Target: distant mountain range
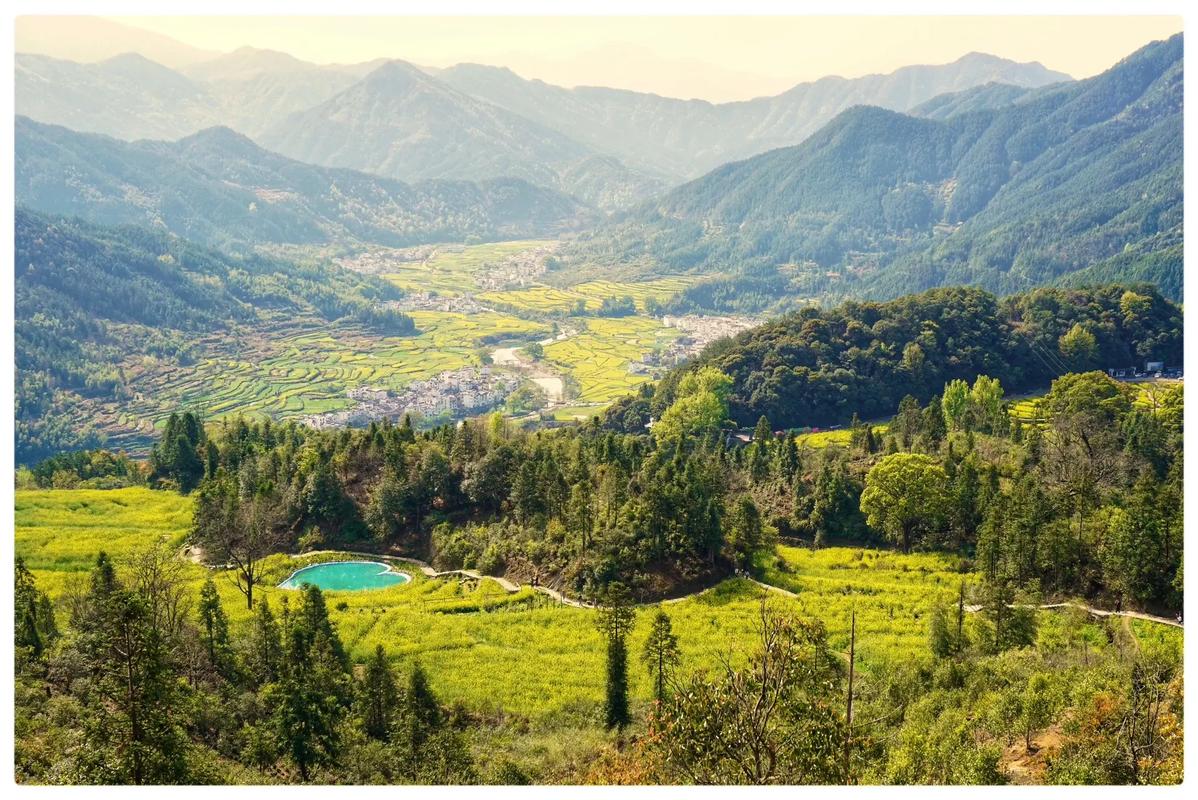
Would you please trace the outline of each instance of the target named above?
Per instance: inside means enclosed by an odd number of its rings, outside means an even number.
[[[438,79],[470,95],[508,109],[618,157],[637,168],[664,170],[679,177],[695,177],[721,164],[803,141],[841,111],[858,104],[905,111],[939,95],[994,82],[1022,87],[1038,87],[1071,79],[1068,75],[1047,69],[1038,63],[1021,63],[973,52],[947,65],[904,67],[893,72],[850,79],[833,76],[798,85],[777,96],[718,104],[598,87],[563,88],[523,79],[507,69],[469,64],[459,65],[439,72]]]
[[[162,229],[207,245],[283,243],[312,244],[359,241],[396,246],[462,240],[471,236],[487,239],[518,238],[556,234],[580,224],[585,208],[567,195],[511,177],[482,181],[424,181],[412,184],[353,171],[312,166],[264,150],[245,137],[226,128],[209,129],[175,142],[139,141],[131,143],[95,134],[85,134],[19,117],[16,123],[16,203],[38,211],[75,216],[102,224],[135,224]]]
[[[1181,287],[1183,39],[1178,36],[1148,45],[1101,75],[1081,81],[1024,92],[985,86],[922,106],[923,118],[874,107],[850,108],[800,145],[776,150],[719,168],[613,220],[573,249],[575,263],[641,263],[648,271],[749,272],[759,277],[777,269],[784,292],[815,293],[842,291],[890,296],[942,284],[974,284],[1004,292],[1052,282],[1128,251],[1153,257],[1149,280]]]
[[[1022,64],[984,54],[970,54],[948,65],[906,67],[889,74],[850,79],[831,77],[800,85],[778,96],[721,105],[597,87],[566,89],[522,78],[503,68],[468,65],[433,71],[399,61],[317,66],[277,52],[247,48],[172,70],[134,53],[85,64],[19,53],[16,68],[16,111],[35,120],[126,139],[176,139],[216,125],[232,128],[285,155],[324,166],[352,168],[403,180],[515,177],[570,193],[599,209],[626,207],[725,162],[802,141],[838,112],[859,103],[906,111],[936,96],[994,82],[1021,87],[1037,87],[1069,79],[1036,63]]]

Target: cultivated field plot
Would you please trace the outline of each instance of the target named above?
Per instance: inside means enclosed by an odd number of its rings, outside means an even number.
[[[562,606],[528,589],[509,594],[490,580],[428,579],[415,568],[398,565],[414,577],[410,583],[368,592],[327,592],[329,611],[354,659],[363,660],[381,643],[396,662],[406,665],[418,660],[428,668],[433,687],[446,703],[462,702],[468,709],[483,712],[501,709],[537,721],[590,718],[602,702],[604,651],[590,610]],[[666,604],[682,651],[683,673],[718,667],[718,654],[731,652],[735,662],[752,647],[754,626],[762,597],[787,610],[823,621],[834,649],[847,650],[850,614],[857,610],[858,651],[865,669],[873,659],[911,658],[926,651],[927,616],[936,603],[951,603],[963,578],[972,586],[977,577],[959,571],[955,557],[838,547],[815,551],[781,546],[779,554],[785,566],[767,568],[765,580],[798,595],[794,598],[767,591],[746,579],[730,579],[701,594]],[[134,488],[115,490],[21,490],[16,493],[16,549],[64,614],[64,596],[71,582],[83,579],[102,548],[120,565],[138,550],[162,539],[177,547],[188,536],[192,500],[173,493]],[[295,593],[274,587],[295,569],[321,561],[353,557],[334,552],[297,559],[281,554],[267,560],[269,585],[255,591],[276,609]],[[229,574],[217,572],[217,585],[234,628],[248,623],[249,613]],[[638,654],[648,633],[652,608],[641,608],[630,641],[630,653]],[[647,703],[652,689],[642,668],[628,670],[634,698]],[[209,571],[186,560],[185,573],[197,591]],[[1056,614],[1041,614],[1041,640],[1054,636]],[[1155,637],[1175,635],[1147,622],[1134,628],[1139,635]],[[1104,645],[1100,629],[1091,632],[1095,648]]]
[[[479,276],[497,267],[522,252],[552,245],[553,241],[525,240],[466,246],[439,246],[428,260],[397,263],[381,276],[407,292],[436,292],[443,295],[456,295],[478,292],[483,288],[478,282]]]
[[[573,377],[579,387],[578,403],[610,403],[638,387],[650,378],[646,375],[629,373],[629,363],[638,361],[646,354],[673,341],[678,336],[677,331],[662,326],[655,320],[639,316],[619,318],[590,318],[576,321],[586,328],[569,339],[544,346],[545,358]]]
[[[694,282],[695,278],[687,276],[673,276],[642,282],[616,282],[601,280],[591,281],[564,288],[537,286],[522,289],[484,293],[477,296],[480,301],[498,304],[532,312],[548,313],[572,311],[581,300],[589,313],[599,310],[604,299],[632,296],[639,312],[645,312],[645,301],[651,298],[663,303]]]
[[[1151,378],[1127,383],[1138,392],[1133,403],[1142,408],[1152,410],[1158,407],[1164,395],[1175,386],[1180,385],[1181,381],[1163,378]],[[1046,392],[1041,392],[1033,394],[1021,395],[1009,398],[1008,412],[1013,420],[1018,419],[1023,425],[1044,423],[1044,413],[1041,402]]]
[[[976,581],[976,575],[961,571],[961,558],[932,553],[902,554],[897,552],[845,547],[831,547],[818,550],[781,546],[777,549],[782,564],[766,568],[765,581],[798,594],[796,602],[802,613],[824,619],[833,646],[847,649],[850,617],[855,608],[857,615],[858,647],[864,656],[922,650],[925,645],[928,615],[937,605],[955,602],[962,579],[971,587]]]
[[[850,445],[852,430],[846,427],[833,430],[814,431],[796,435],[795,439],[798,446],[820,449],[830,446],[846,447]],[[889,423],[871,423],[875,435],[883,435],[888,429]]]

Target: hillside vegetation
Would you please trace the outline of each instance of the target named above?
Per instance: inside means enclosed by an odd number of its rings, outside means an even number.
[[[1089,289],[1040,289],[999,299],[979,289],[952,288],[938,289],[884,303],[850,302],[826,311],[811,306],[709,346],[701,355],[662,380],[653,391],[623,401],[608,412],[610,424],[633,431],[660,414],[674,400],[675,388],[688,372],[710,366],[729,374],[734,381],[728,400],[732,418],[744,427],[765,415],[778,427],[789,428],[846,424],[854,413],[867,420],[891,413],[907,393],[925,403],[949,381],[984,374],[997,378],[1012,392],[1041,387],[1063,372],[1103,368],[1143,366],[1149,360],[1180,366],[1183,361],[1183,322],[1181,310],[1148,284],[1112,285]]]
[[[227,331],[275,312],[330,321],[348,320],[397,335],[411,334],[416,329],[409,316],[383,308],[378,301],[399,298],[402,292],[386,282],[329,266],[299,267],[255,255],[229,256],[163,233],[139,228],[104,228],[18,209],[16,219],[16,454],[19,462],[96,442],[94,432],[68,422],[65,412],[75,396],[121,394],[127,381],[120,364],[129,353],[160,357],[185,367],[195,357],[194,338],[200,332]]]
[[[727,165],[617,218],[580,242],[569,258],[578,263],[635,264],[639,272],[736,271],[747,277],[713,282],[728,289],[722,303],[712,302],[711,287],[699,284],[686,295],[696,307],[748,309],[784,295],[896,295],[937,285],[974,284],[1005,294],[1048,283],[1129,250],[1138,252],[1140,275],[1170,289],[1181,285],[1178,251],[1166,250],[1180,238],[1182,211],[1182,36],[1150,44],[1097,77],[1035,92],[1018,102],[935,120],[865,106],[847,110],[802,144]]]

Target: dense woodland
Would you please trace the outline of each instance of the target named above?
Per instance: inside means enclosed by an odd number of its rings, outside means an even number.
[[[1149,360],[1180,367],[1183,353],[1182,311],[1149,285],[1108,285],[1074,290],[1040,289],[999,299],[983,291],[969,288],[938,289],[884,303],[850,301],[830,310],[807,307],[710,346],[703,354],[636,397],[629,397],[608,411],[607,420],[619,430],[638,431],[673,401],[674,388],[689,369],[710,365],[734,378],[729,403],[732,418],[742,426],[752,426],[764,414],[777,429],[844,424],[856,413],[862,420],[890,416],[905,394],[925,403],[952,379],[972,380],[981,373],[999,379],[1009,393],[1047,386],[1051,379],[1066,372],[1137,366],[1141,371]]]

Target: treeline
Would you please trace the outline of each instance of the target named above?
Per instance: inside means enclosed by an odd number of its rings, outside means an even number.
[[[256,603],[252,620],[236,633],[230,627],[211,576],[196,597],[173,548],[158,547],[140,553],[121,571],[101,552],[85,586],[67,599],[61,627],[50,602],[19,558],[16,564],[16,775],[20,783],[163,784],[319,781],[323,783],[470,783],[478,780],[474,762],[459,730],[464,724],[437,701],[419,664],[400,679],[381,645],[367,664],[353,664],[330,618],[320,589],[307,586],[295,603],[272,609],[266,601]]]
[[[640,596],[658,596],[680,585],[706,583],[728,571],[738,556],[731,526],[736,517],[725,508],[729,469],[735,455],[716,432],[697,440],[663,442],[604,430],[595,421],[576,428],[534,433],[516,429],[498,414],[418,433],[408,424],[377,423],[364,430],[315,431],[296,424],[273,425],[268,421],[226,420],[195,436],[181,435],[156,447],[151,482],[196,491],[195,533],[212,557],[246,564],[244,581],[252,592],[254,562],[273,551],[359,544],[397,550],[449,568],[469,567],[555,582],[571,594],[593,596],[618,578]]]
[[[196,357],[195,336],[258,320],[264,312],[311,314],[330,321],[345,319],[397,336],[416,332],[410,317],[384,305],[400,297],[400,291],[382,280],[323,265],[294,265],[256,255],[227,256],[158,231],[134,227],[108,228],[17,209],[15,227],[16,461],[23,464],[68,449],[101,445],[95,433],[61,419],[69,396],[120,398],[129,390],[124,364],[134,355],[151,356],[186,366]]]
[[[710,365],[733,377],[734,385],[728,399],[733,420],[748,427],[764,414],[779,429],[846,424],[854,413],[866,420],[890,414],[908,393],[925,403],[949,380],[988,375],[999,379],[1009,392],[1038,388],[1065,372],[1139,366],[1150,360],[1180,366],[1183,356],[1182,311],[1148,285],[1113,285],[1087,289],[1040,289],[999,299],[981,290],[964,288],[938,289],[884,303],[849,301],[832,310],[807,307],[708,347],[699,357],[665,377],[654,390],[619,401],[607,413],[608,423],[620,430],[636,431],[672,403],[674,388],[686,372]]]

